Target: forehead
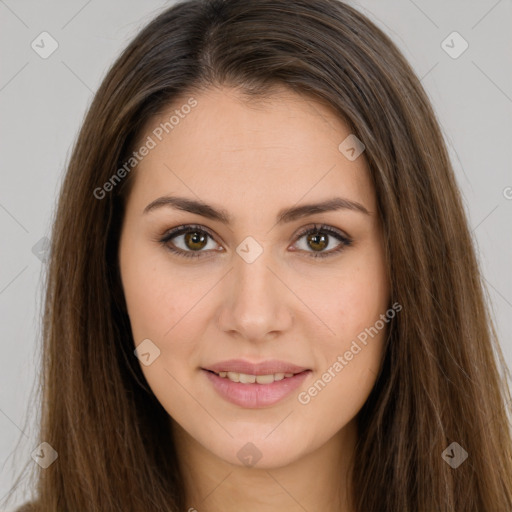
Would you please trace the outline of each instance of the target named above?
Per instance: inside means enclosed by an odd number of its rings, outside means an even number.
[[[282,88],[264,99],[249,101],[234,88],[211,89],[179,98],[158,116],[148,121],[140,139],[140,145],[151,138],[155,145],[137,166],[133,193],[149,203],[156,194],[184,191],[205,199],[214,196],[217,203],[228,203],[243,196],[249,205],[278,201],[277,208],[283,203],[294,203],[307,194],[307,200],[322,199],[337,192],[363,203],[373,210],[373,192],[364,155],[351,162],[339,149],[339,144],[351,135],[349,127],[327,106],[309,97]],[[185,108],[191,98],[196,102],[194,108]]]

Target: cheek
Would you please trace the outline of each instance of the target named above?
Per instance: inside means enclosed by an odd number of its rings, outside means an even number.
[[[173,314],[169,310],[169,306],[177,302],[167,300],[167,296],[174,291],[159,273],[157,268],[150,263],[143,264],[144,260],[135,250],[124,260],[121,266],[121,271],[123,279],[123,288],[135,344],[139,343],[144,338],[159,340],[164,332],[169,329]]]
[[[370,293],[366,287],[358,291],[350,290],[340,291],[340,304],[332,308],[337,320],[333,318],[332,324],[337,335],[319,340],[318,355],[318,364],[315,378],[304,391],[299,401],[309,409],[311,418],[317,418],[334,431],[346,424],[355,417],[367,399],[375,383],[384,353],[384,346],[389,326],[390,318],[386,317],[388,300],[386,287],[376,291],[373,287]],[[320,424],[312,430],[323,428]]]
[[[135,346],[147,339],[151,340],[159,350],[158,358],[150,366],[140,365],[151,386],[153,379],[158,389],[160,380],[169,380],[169,373],[177,378],[185,372],[184,360],[194,365],[198,349],[196,342],[201,332],[204,307],[206,303],[201,300],[212,286],[209,279],[191,274],[181,267],[171,265],[165,250],[157,250],[137,244],[132,244],[127,240],[120,258],[123,288]]]
[[[349,343],[346,351],[337,352],[329,359],[329,363],[300,395],[298,399],[307,413],[308,422],[314,422],[308,430],[316,435],[324,432],[326,437],[333,435],[357,416],[367,399],[375,383],[382,354],[382,336],[377,336],[366,347],[359,343],[359,348]],[[351,354],[349,361],[347,352]]]
[[[344,264],[332,279],[331,290],[318,299],[323,305],[326,322],[335,334],[320,339],[318,351],[319,357],[316,380],[310,388],[306,390],[304,401],[311,399],[314,408],[324,411],[326,415],[342,421],[355,415],[367,398],[376,380],[383,354],[384,341],[389,327],[390,318],[386,316],[389,306],[389,289],[385,263],[381,246],[374,244],[366,250],[358,252],[353,258],[347,258]],[[342,409],[344,419],[339,417],[339,410],[331,406],[338,403]]]
[[[325,346],[331,357],[334,350],[338,352],[348,350],[351,341],[368,328],[374,325],[381,315],[386,313],[389,306],[389,287],[386,268],[381,247],[376,244],[368,244],[367,248],[349,254],[336,271],[332,273],[314,296],[317,309],[324,315],[325,322],[331,329],[331,335],[325,338]]]
[[[135,242],[135,235],[129,236],[121,243],[120,251],[120,266],[123,288],[135,344],[146,338],[153,339],[158,345],[163,344],[165,339],[169,338],[180,318],[184,317],[191,306],[189,302],[194,296],[186,273],[169,264],[168,256],[163,248],[155,248],[149,243]]]
[[[141,248],[127,244],[121,260],[121,272],[124,292],[134,340],[134,348],[149,338],[154,345],[150,345],[151,359],[149,364],[144,364],[144,359],[140,359],[141,369],[153,393],[165,409],[171,414],[190,407],[190,401],[182,386],[186,381],[184,361],[192,363],[194,359],[194,338],[198,336],[194,332],[194,315],[193,302],[197,302],[196,296],[204,295],[204,290],[191,285],[183,272],[171,271],[171,266],[165,263],[165,256],[155,255]]]

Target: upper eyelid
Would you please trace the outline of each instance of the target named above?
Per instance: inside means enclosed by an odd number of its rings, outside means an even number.
[[[314,230],[321,231],[325,231],[334,236],[334,232],[347,240],[351,240],[351,237],[346,233],[344,231],[329,225],[330,224],[324,224],[316,222],[318,223],[313,223],[302,228],[297,232],[295,236],[302,237],[307,233]]]
[[[196,224],[188,224],[184,225],[181,225],[166,231],[161,238],[164,240],[169,240],[177,236],[181,236],[188,231],[193,231],[195,230],[204,232],[213,239],[215,240],[217,235],[214,235],[210,229],[205,226],[200,225]]]

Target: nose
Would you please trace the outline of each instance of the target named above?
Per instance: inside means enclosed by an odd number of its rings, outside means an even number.
[[[254,261],[249,263],[242,258],[236,255],[233,262],[233,269],[228,275],[222,289],[223,295],[218,320],[220,329],[227,333],[252,342],[264,341],[290,329],[293,322],[293,316],[292,309],[297,300],[286,286],[284,276],[279,275],[278,266],[271,256],[269,251],[265,251]]]

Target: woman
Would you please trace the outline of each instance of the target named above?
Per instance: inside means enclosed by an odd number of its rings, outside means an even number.
[[[119,57],[97,92],[79,136],[62,189],[53,233],[45,309],[43,399],[40,457],[50,463],[37,474],[37,494],[29,510],[54,511],[285,510],[372,511],[510,511],[512,507],[512,452],[507,410],[511,396],[497,364],[506,369],[482,293],[481,279],[459,192],[435,115],[418,80],[391,40],[359,12],[336,0],[189,0],[171,7],[148,25]]]

